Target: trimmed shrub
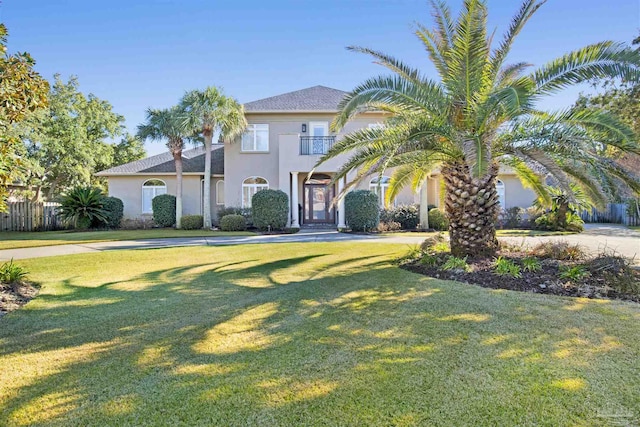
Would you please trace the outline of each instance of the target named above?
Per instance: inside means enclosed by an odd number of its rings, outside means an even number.
[[[242,231],[246,230],[246,221],[244,216],[235,214],[231,214],[223,216],[220,220],[220,227],[222,231]]]
[[[246,221],[247,227],[252,227],[253,225],[252,211],[251,208],[231,207],[222,207],[217,211],[217,215],[218,223],[219,224],[221,219],[225,216],[234,214],[235,215],[241,215],[245,217]]]
[[[428,211],[428,217],[429,227],[439,231],[444,231],[448,230],[449,226],[449,222],[445,215],[439,208],[434,208]]]
[[[414,204],[412,205],[402,205],[395,207],[381,210],[380,215],[380,222],[383,223],[393,223],[391,222],[400,223],[401,229],[408,230],[412,230],[416,228],[419,223],[419,206]]]
[[[380,220],[380,213],[378,203],[378,196],[373,192],[366,190],[356,190],[346,194],[344,201],[345,211],[345,218],[348,226],[354,231],[366,231],[376,229]]]
[[[259,191],[254,194],[252,198],[252,214],[254,226],[260,230],[281,230],[286,227],[289,210],[289,199],[286,193],[280,190],[273,190],[269,189]]]
[[[152,200],[153,220],[160,227],[170,227],[174,225],[176,220],[176,197],[168,194],[166,194],[155,196]]]
[[[104,197],[102,201],[104,209],[106,213],[106,220],[105,225],[109,228],[119,228],[123,217],[123,203],[121,199],[114,197]]]
[[[183,229],[188,230],[194,230],[203,228],[203,215],[184,215],[181,220],[181,225]]]

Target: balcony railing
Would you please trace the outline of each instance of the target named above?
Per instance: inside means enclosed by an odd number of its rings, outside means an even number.
[[[335,136],[300,136],[300,155],[322,155],[327,153],[332,147],[335,141]]]

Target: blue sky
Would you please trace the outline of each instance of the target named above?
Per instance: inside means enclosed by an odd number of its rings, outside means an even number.
[[[116,112],[125,116],[127,128],[132,131],[143,120],[146,107],[167,107],[176,103],[185,91],[212,85],[224,87],[226,93],[246,102],[318,84],[348,90],[368,77],[385,72],[366,56],[345,51],[347,45],[366,46],[389,53],[435,76],[419,43],[412,32],[416,21],[431,26],[430,11],[426,0],[271,0],[267,1],[115,0],[103,2],[80,0],[3,0],[0,6],[0,18],[10,30],[9,50],[29,51],[37,62],[37,70],[50,80],[55,73],[78,76],[82,91],[110,101]],[[539,65],[573,49],[602,40],[631,41],[640,29],[640,0],[549,0],[534,17],[517,41],[510,58],[512,62],[524,60]],[[521,2],[515,0],[488,0],[490,26],[502,33]],[[570,90],[545,101],[541,106],[548,109],[567,107],[577,98],[579,90]],[[150,154],[166,150],[162,144],[146,144]],[[450,0],[451,7],[457,11],[462,0]]]

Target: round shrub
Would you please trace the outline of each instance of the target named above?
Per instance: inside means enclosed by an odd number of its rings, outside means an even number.
[[[420,221],[419,213],[419,209],[418,205],[401,205],[393,208],[393,221],[400,223],[402,229],[407,230],[414,230],[418,225]]]
[[[186,230],[194,230],[203,228],[203,215],[186,215],[181,217],[181,227]]]
[[[105,197],[102,199],[103,207],[106,213],[106,218],[105,225],[109,228],[119,228],[123,217],[123,203],[121,199],[114,197]]]
[[[252,216],[254,226],[260,230],[281,230],[286,227],[289,210],[289,199],[286,193],[280,190],[272,190],[268,189],[259,191],[254,194],[252,198]]]
[[[378,203],[378,196],[373,192],[366,190],[356,190],[346,194],[344,201],[345,211],[345,218],[348,226],[354,231],[361,231],[374,230],[378,225],[380,217],[380,213]]]
[[[439,231],[444,231],[448,230],[449,226],[449,222],[445,215],[439,208],[434,208],[428,211],[428,217],[429,227]]]
[[[223,216],[220,220],[220,227],[222,231],[242,231],[246,230],[246,221],[244,216],[235,214],[231,214]]]
[[[153,219],[156,224],[161,227],[170,227],[174,225],[176,220],[176,200],[175,196],[165,194],[156,196],[152,200]]]

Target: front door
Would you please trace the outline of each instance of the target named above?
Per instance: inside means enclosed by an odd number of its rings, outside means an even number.
[[[317,223],[334,224],[335,220],[334,209],[330,207],[334,196],[333,185],[326,183],[306,183],[304,187],[304,223]]]

